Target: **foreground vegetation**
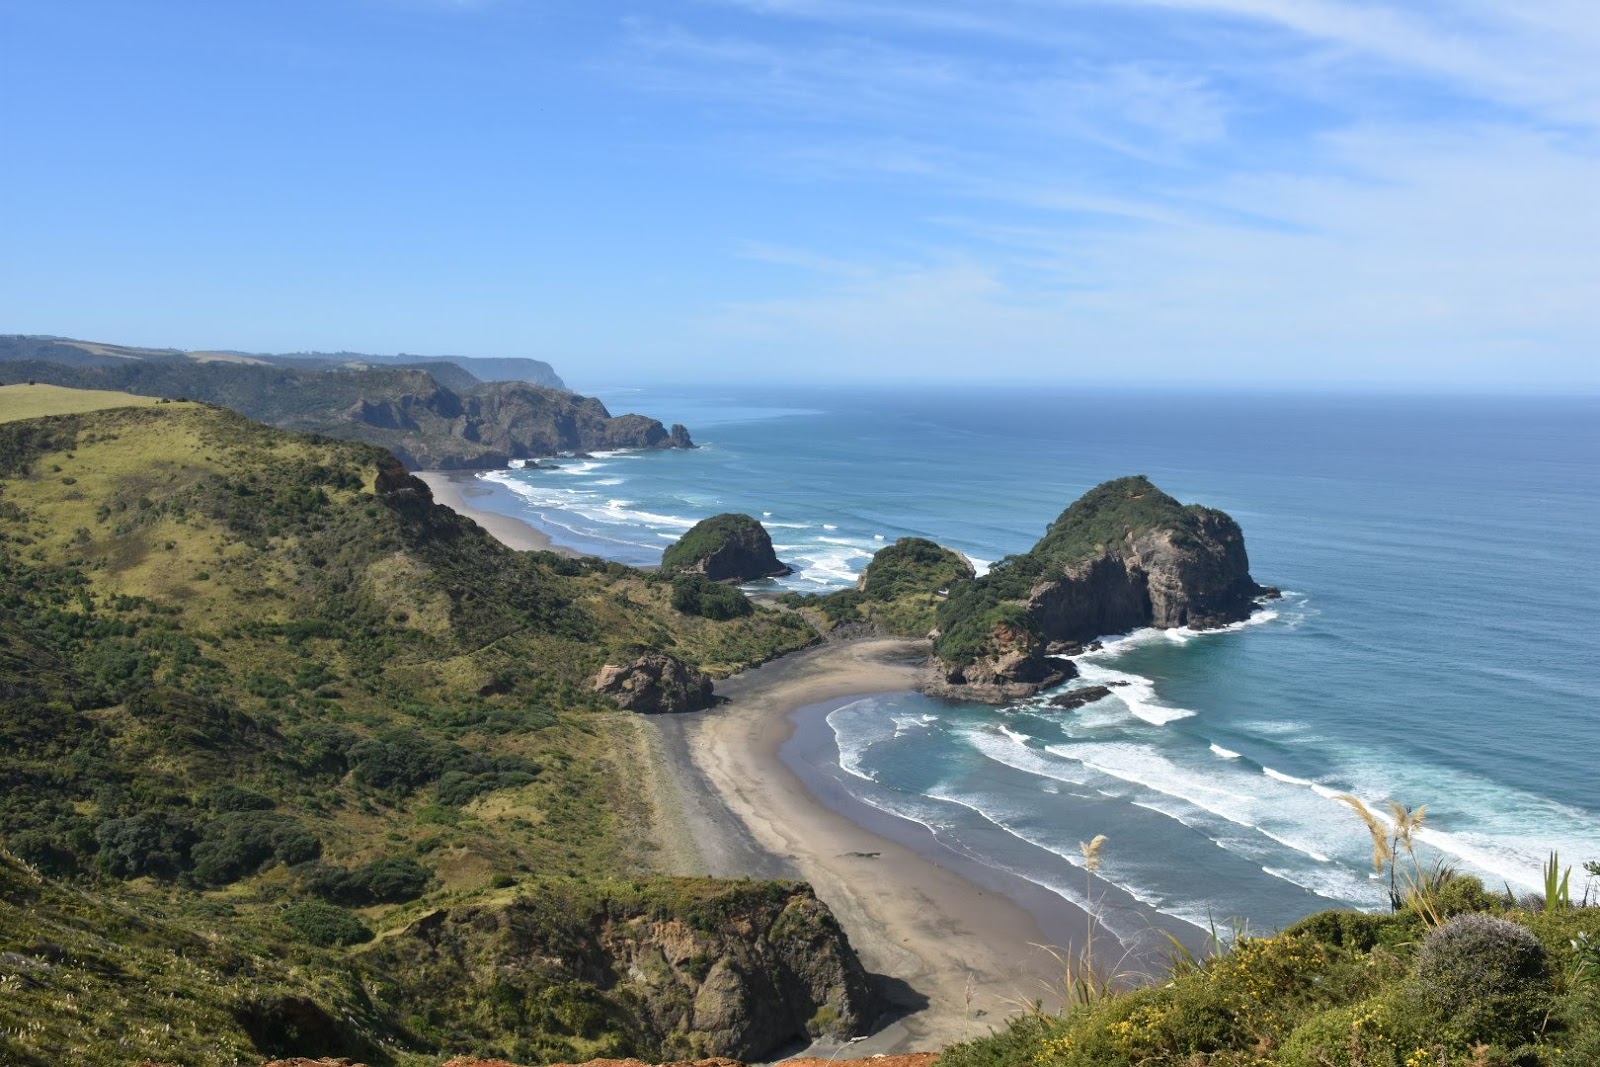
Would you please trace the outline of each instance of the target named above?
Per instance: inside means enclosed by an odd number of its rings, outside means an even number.
[[[718,882],[690,894],[656,879],[651,803],[638,770],[649,763],[637,722],[589,691],[599,666],[643,647],[665,648],[719,675],[816,640],[798,616],[762,609],[720,620],[674,610],[672,583],[613,564],[510,551],[432,500],[389,454],[369,446],[273,431],[217,407],[174,403],[0,423],[0,900],[0,1063],[54,1063],[66,1048],[82,1063],[239,1063],[265,1052],[316,1051],[400,1063],[410,1051],[498,1051],[541,1060],[596,1052],[661,1051],[663,1037],[608,1000],[579,1012],[495,1011],[493,983],[464,982],[448,1013],[420,1014],[402,973],[383,981],[384,959],[424,915],[560,891],[611,915],[618,892],[592,889],[611,880],[650,915],[733,891]],[[518,996],[560,997],[576,976],[552,972]]]
[[[1390,915],[1332,911],[1312,916],[1271,937],[1239,936],[1204,959],[1175,948],[1169,973],[1159,978],[1106,975],[1089,957],[1067,963],[1066,1010],[1059,1014],[1027,1013],[988,1037],[955,1046],[940,1061],[947,1067],[1496,1067],[1600,1064],[1600,908],[1573,907],[1562,880],[1548,897],[1522,900],[1486,892],[1480,881],[1435,869],[1411,880],[1405,903]]]

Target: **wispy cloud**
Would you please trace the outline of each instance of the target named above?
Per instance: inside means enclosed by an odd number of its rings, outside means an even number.
[[[706,338],[781,350],[837,353],[843,367],[887,350],[938,353],[951,362],[984,351],[1003,364],[1105,370],[1108,361],[1193,359],[1196,372],[1283,373],[1288,352],[1307,360],[1306,374],[1335,377],[1454,376],[1477,381],[1548,363],[1572,367],[1572,350],[1600,343],[1600,210],[1592,191],[1600,187],[1600,26],[1587,3],[1553,0],[1534,8],[1474,0],[1451,6],[1400,6],[1325,0],[997,0],[983,7],[932,0],[914,6],[865,0],[716,0],[716,28],[632,22],[623,67],[652,92],[717,103],[731,133],[772,173],[800,182],[897,189],[939,209],[884,222],[900,236],[897,252],[869,240],[847,248],[754,233],[738,254],[788,273],[775,296],[731,302],[700,319]]]

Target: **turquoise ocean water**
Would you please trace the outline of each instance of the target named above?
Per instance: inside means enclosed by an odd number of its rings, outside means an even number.
[[[837,703],[810,713],[828,727],[785,755],[874,808],[930,830],[940,845],[1081,903],[1089,893],[1113,930],[1131,944],[1154,927],[1189,929],[1242,918],[1265,930],[1332,904],[1384,907],[1364,829],[1334,793],[1428,805],[1424,849],[1498,887],[1532,891],[1551,848],[1573,865],[1600,858],[1600,708],[1600,398],[1362,397],[988,390],[656,389],[599,391],[613,410],[636,410],[689,425],[702,449],[566,460],[561,471],[496,471],[489,506],[523,517],[567,544],[632,563],[648,564],[695,520],[728,509],[760,516],[796,573],[781,586],[822,591],[850,584],[877,548],[909,533],[933,538],[984,563],[1030,547],[1067,503],[1101,480],[1141,472],[1179,499],[1225,508],[1243,525],[1256,579],[1287,590],[1284,600],[1230,632],[1127,634],[1079,663],[1084,681],[1123,680],[1115,695],[1074,714],[1054,711],[1035,699],[1007,709],[954,705],[906,692]],[[1100,832],[1108,836],[1100,878],[1086,885],[1077,846]]]

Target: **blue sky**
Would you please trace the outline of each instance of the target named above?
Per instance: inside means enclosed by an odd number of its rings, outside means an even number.
[[[1351,0],[704,0],[650,4],[545,0],[149,0],[0,0],[0,329],[175,347],[528,355],[549,359],[575,383],[670,377],[805,380],[871,378],[1560,389],[1600,387],[1600,7],[1591,0],[1356,3]]]

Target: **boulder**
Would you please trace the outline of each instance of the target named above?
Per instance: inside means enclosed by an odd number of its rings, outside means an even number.
[[[596,677],[594,691],[612,697],[622,709],[648,714],[667,714],[700,710],[713,704],[713,684],[710,677],[668,653],[656,651],[644,654],[628,665],[605,665]]]

